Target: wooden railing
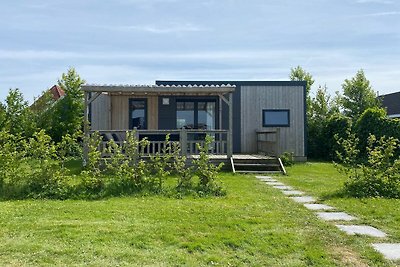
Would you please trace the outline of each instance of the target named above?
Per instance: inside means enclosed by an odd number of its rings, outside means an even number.
[[[209,153],[217,155],[226,155],[228,150],[228,130],[202,130],[183,129],[179,130],[134,130],[137,139],[141,140],[145,138],[148,140],[147,145],[139,148],[140,153],[144,156],[149,155],[153,155],[157,153],[163,153],[167,144],[165,140],[167,133],[171,136],[168,144],[172,147],[179,148],[182,155],[194,155],[199,154],[198,144],[203,147],[205,143],[205,138],[207,135],[211,136],[213,140],[209,147]],[[106,147],[108,142],[112,140],[119,145],[122,145],[126,138],[126,134],[128,130],[101,130],[97,131],[90,131],[90,133],[97,132],[102,136],[102,141],[100,147],[101,151]],[[169,153],[174,152],[169,149]]]

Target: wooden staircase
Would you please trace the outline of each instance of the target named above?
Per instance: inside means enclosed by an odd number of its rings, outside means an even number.
[[[284,167],[280,158],[274,158],[270,157],[266,158],[237,158],[231,157],[230,160],[233,173],[281,173],[286,174],[286,171]]]

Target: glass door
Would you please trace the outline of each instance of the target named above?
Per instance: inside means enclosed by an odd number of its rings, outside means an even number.
[[[138,129],[147,129],[147,100],[145,99],[130,99],[129,104],[129,125],[130,129],[132,129],[136,127]]]
[[[212,100],[188,100],[177,100],[177,122],[176,120],[177,129],[186,128],[191,129],[214,130],[216,125],[216,101]]]

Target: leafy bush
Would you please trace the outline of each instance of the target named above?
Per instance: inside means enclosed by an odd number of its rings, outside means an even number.
[[[294,153],[292,152],[284,152],[280,157],[281,160],[283,165],[286,166],[292,166],[294,163]]]
[[[359,140],[358,148],[360,151],[360,160],[367,160],[366,156],[367,154],[368,139],[370,135],[374,135],[378,139],[384,136],[388,137],[392,137],[396,139],[400,139],[400,121],[396,119],[391,119],[387,118],[387,115],[385,110],[381,108],[369,108],[363,113],[357,121],[354,128],[356,133]],[[398,157],[400,154],[400,149],[395,149],[395,153]]]
[[[345,190],[349,195],[357,197],[377,197],[400,198],[400,158],[396,157],[394,153],[399,146],[398,140],[391,137],[388,138],[384,137],[377,139],[374,135],[370,135],[368,139],[367,152],[367,162],[361,164],[357,162],[359,151],[357,147],[359,140],[354,134],[348,132],[348,139],[340,138],[338,142],[343,148],[344,153],[338,153],[338,157],[344,165],[336,165],[340,172],[345,173],[348,178],[345,184]]]
[[[186,156],[181,156],[181,150],[179,146],[179,143],[173,143],[173,169],[178,177],[176,188],[179,194],[180,193],[191,193],[193,190],[193,182],[194,170],[193,166],[187,166],[186,162],[187,160]]]
[[[5,198],[41,198],[64,199],[70,198],[91,199],[100,198],[106,196],[115,196],[135,193],[144,194],[152,193],[171,195],[191,194],[198,195],[221,195],[225,193],[215,180],[221,167],[210,164],[209,159],[208,149],[212,141],[211,137],[207,137],[204,146],[199,146],[200,155],[195,163],[196,167],[186,167],[186,158],[180,155],[179,144],[171,141],[167,138],[161,151],[146,161],[141,157],[140,149],[148,146],[148,140],[137,140],[135,132],[126,132],[126,141],[119,145],[113,141],[107,143],[104,150],[99,150],[104,144],[98,132],[85,137],[87,160],[85,168],[81,170],[75,170],[73,175],[69,170],[66,159],[76,145],[76,137],[65,135],[57,145],[42,129],[27,140],[5,131],[0,131],[0,197]],[[177,184],[171,188],[167,187],[166,179],[173,171],[178,175]],[[194,184],[193,179],[195,173],[199,177],[198,184]],[[106,160],[102,157],[103,153],[108,156]]]
[[[194,163],[196,167],[196,173],[199,179],[199,182],[197,188],[199,192],[207,194],[224,195],[225,193],[221,186],[216,182],[216,180],[218,173],[223,166],[223,163],[221,163],[217,166],[210,162],[209,147],[213,143],[213,139],[210,135],[206,135],[204,145],[196,144],[199,151],[199,158],[194,160]]]

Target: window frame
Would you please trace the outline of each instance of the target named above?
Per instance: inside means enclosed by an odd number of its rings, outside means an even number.
[[[290,127],[290,109],[263,109],[262,112],[262,123],[263,127]],[[287,112],[287,124],[265,124],[265,117],[267,112]]]

